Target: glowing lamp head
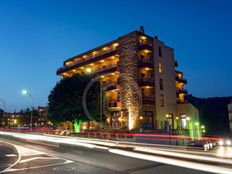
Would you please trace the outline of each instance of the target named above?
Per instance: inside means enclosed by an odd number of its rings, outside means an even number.
[[[188,122],[190,119],[190,117],[189,117],[186,118]]]
[[[217,143],[221,146],[225,144],[224,143],[223,140],[221,140]]]
[[[89,68],[86,68],[86,72],[89,73],[93,72],[92,71],[91,68],[87,67]]]
[[[28,91],[27,93],[27,90],[22,90],[22,94],[25,95],[27,95]]]
[[[227,140],[226,143],[226,145],[230,146],[232,143],[230,140]]]

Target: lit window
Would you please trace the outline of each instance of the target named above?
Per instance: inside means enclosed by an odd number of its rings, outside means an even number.
[[[162,94],[160,94],[160,106],[163,107],[164,107],[164,95]]]
[[[163,67],[162,63],[158,63],[158,69],[159,73],[163,73]]]

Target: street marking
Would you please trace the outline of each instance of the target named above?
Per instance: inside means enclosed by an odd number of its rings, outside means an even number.
[[[9,157],[14,157],[19,155],[13,154],[8,154],[4,156]]]
[[[5,169],[1,171],[0,172],[1,173],[3,173],[7,171],[17,164],[21,159],[21,155],[18,150],[16,145],[12,144],[8,142],[3,142],[9,144],[15,147],[17,151],[18,155],[18,157],[17,161]]]
[[[39,166],[31,167],[27,168],[13,169],[8,169],[7,171],[1,172],[0,173],[5,173],[17,171],[20,171],[34,169],[43,168],[55,166],[58,166],[66,164],[73,163],[73,161],[69,160],[67,160],[63,163],[59,163],[47,165]]]
[[[75,162],[73,161],[62,158],[53,156],[50,156],[43,152],[32,149],[31,149],[17,145],[16,145],[6,142],[3,143],[7,143],[15,147],[18,153],[18,155],[12,154],[6,154],[9,156],[18,156],[18,157],[17,161],[13,164],[9,166],[5,169],[2,171],[0,171],[0,173],[6,173],[10,172],[26,170],[33,169],[43,168],[47,167],[63,165]],[[35,160],[39,160],[37,159],[44,159],[53,160],[57,159],[64,160],[64,162],[61,162],[53,164],[47,165],[37,166],[25,168],[21,168],[17,169],[18,168],[12,168],[15,166],[19,163],[24,163]],[[32,155],[46,155],[49,157],[34,157],[27,159],[22,160],[22,157],[30,156],[34,156]]]
[[[60,158],[48,157],[32,157],[34,158],[24,159],[26,160],[22,160],[18,163],[25,163],[26,162],[35,160],[40,159],[58,159]]]
[[[21,146],[15,145],[18,151],[21,155],[21,156],[25,156],[38,155],[44,155],[45,153],[35,150],[27,148]]]

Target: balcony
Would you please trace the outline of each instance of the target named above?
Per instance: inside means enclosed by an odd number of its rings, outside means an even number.
[[[137,49],[142,50],[146,50],[153,51],[153,47],[151,45],[143,44],[144,45],[139,45],[139,48]]]
[[[60,74],[70,70],[75,69],[88,64],[104,59],[108,57],[113,56],[117,53],[117,49],[111,49],[107,51],[102,51],[102,52],[97,54],[94,56],[89,56],[89,57],[85,59],[81,59],[73,64],[72,64],[69,66],[65,66],[61,68],[60,67],[57,71],[57,75],[61,75]]]
[[[119,85],[115,82],[111,82],[113,83],[104,84],[104,87],[106,91],[115,90],[115,89],[119,89]]]
[[[186,101],[179,98],[176,99],[178,104],[185,103],[186,103]]]
[[[152,60],[140,59],[138,65],[138,67],[144,68],[142,67],[147,68],[145,67],[153,69],[154,67],[154,61]]]
[[[152,78],[142,78],[139,82],[139,86],[149,86],[154,87],[154,79]]]
[[[92,73],[96,73],[98,75],[102,75],[115,72],[118,71],[117,65],[107,65],[109,66],[104,66],[97,69],[94,69],[96,70]]]
[[[175,80],[181,83],[187,84],[187,80],[183,78],[181,78],[177,76],[176,75]]]
[[[180,94],[181,93],[182,94],[186,94],[187,96],[187,92],[188,93],[186,89],[177,89],[177,93]]]
[[[116,109],[121,107],[121,102],[120,101],[115,99],[116,100],[110,100],[108,104],[108,108],[111,109]]]
[[[155,100],[154,96],[143,96],[143,100],[142,101],[143,105],[148,105],[146,104],[150,105],[154,105],[155,104]]]
[[[139,48],[139,50],[144,50],[144,49],[152,51],[153,49],[153,45],[151,40],[140,40],[139,43],[140,43]]]

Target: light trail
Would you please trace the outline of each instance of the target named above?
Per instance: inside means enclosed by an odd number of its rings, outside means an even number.
[[[155,154],[164,155],[175,157],[179,157],[189,159],[205,161],[210,162],[215,162],[227,164],[232,165],[232,160],[226,159],[224,159],[212,157],[205,156],[195,155],[180,153],[173,152],[169,152],[161,150],[154,149],[141,147],[135,147],[134,150],[137,151],[151,153]]]
[[[44,141],[48,142],[72,145],[89,148],[93,149],[94,148],[107,150],[111,153],[113,153],[130,157],[136,158],[168,164],[198,170],[215,173],[227,174],[232,173],[232,169],[220,166],[215,166],[207,164],[203,164],[199,163],[201,161],[212,163],[212,162],[216,162],[221,163],[224,165],[232,165],[232,160],[200,155],[195,154],[195,155],[189,154],[193,152],[190,152],[179,149],[165,149],[171,146],[166,145],[155,147],[153,146],[151,149],[151,144],[138,143],[130,142],[119,142],[112,140],[101,140],[95,139],[77,138],[61,136],[49,136],[43,135],[27,134],[7,132],[0,132],[0,134],[13,136],[14,137],[24,139]],[[116,148],[123,148],[121,147],[130,148],[132,151],[126,150],[120,150]],[[189,160],[200,161],[196,162],[186,161],[187,158]],[[175,157],[184,158],[183,159],[174,159]],[[204,153],[204,155],[208,155],[208,153]],[[148,154],[141,154],[143,153],[150,153]],[[164,157],[159,155],[166,155]],[[179,146],[174,146],[176,148]],[[200,153],[199,151],[195,153]]]
[[[150,155],[131,152],[123,150],[113,149],[109,149],[109,152],[116,154],[125,156],[135,158],[161,163],[177,166],[192,169],[199,170],[207,172],[215,173],[220,174],[230,174],[232,173],[232,169],[227,168],[223,167],[216,166],[192,162],[179,160],[167,158],[165,157],[154,156]]]

